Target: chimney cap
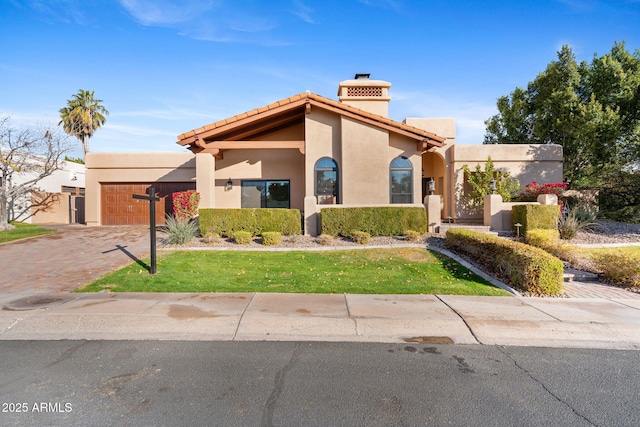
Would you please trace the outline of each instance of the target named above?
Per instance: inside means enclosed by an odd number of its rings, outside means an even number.
[[[361,79],[368,79],[370,78],[370,74],[368,73],[356,73],[354,77],[354,79],[358,80]]]

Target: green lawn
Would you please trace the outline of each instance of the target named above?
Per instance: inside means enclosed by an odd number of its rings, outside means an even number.
[[[623,253],[631,255],[640,255],[640,246],[622,246],[624,247],[604,248],[581,248],[582,253],[599,253],[608,254],[619,253]]]
[[[8,230],[0,231],[0,243],[4,243],[16,240],[42,235],[51,234],[56,232],[55,230],[47,229],[37,226],[37,225],[19,222],[11,222],[16,228],[12,230]]]
[[[107,275],[80,290],[84,292],[96,292],[104,289],[115,292],[273,292],[318,293],[406,294],[507,295],[505,291],[494,287],[456,262],[438,253],[416,248],[401,248],[315,252],[307,251],[282,252],[252,251],[185,251],[167,252],[157,259],[157,273],[152,276],[142,264],[148,265],[149,261],[139,262]]]

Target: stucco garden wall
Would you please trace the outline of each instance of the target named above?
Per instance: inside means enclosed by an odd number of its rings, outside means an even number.
[[[496,144],[494,145],[456,145],[450,148],[452,152],[452,159],[451,170],[454,189],[455,219],[460,222],[469,221],[479,221],[482,217],[482,210],[473,211],[466,208],[463,200],[464,188],[464,175],[463,166],[467,165],[473,171],[478,163],[483,167],[490,156],[496,170],[508,171],[513,178],[517,179],[522,187],[533,181],[540,183],[562,182],[563,176],[563,157],[562,146],[553,144],[541,145],[511,144]]]

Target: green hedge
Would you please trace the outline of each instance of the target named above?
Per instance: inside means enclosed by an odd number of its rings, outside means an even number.
[[[301,234],[301,218],[300,211],[295,209],[262,208],[250,209],[200,209],[199,212],[200,231],[202,236],[212,233],[216,233],[224,237],[231,237],[235,231],[245,231],[249,232],[253,235],[259,235],[264,232],[275,231],[286,235]]]
[[[420,233],[426,233],[427,222],[426,211],[423,207],[361,207],[359,208],[322,208],[320,214],[321,234],[327,234],[335,236],[351,237],[352,230],[357,230],[368,233],[372,236],[400,236],[407,230],[414,230]]]
[[[560,207],[556,205],[525,204],[527,205],[516,205],[512,207],[512,225],[518,223],[522,224],[520,230],[521,234],[526,236],[527,230],[536,229],[557,229],[560,211]]]
[[[526,244],[468,230],[456,229],[447,231],[444,243],[454,251],[465,255],[482,265],[485,269],[494,274],[514,288],[535,295],[557,295],[563,293],[563,263],[557,258],[541,249],[530,246]]]

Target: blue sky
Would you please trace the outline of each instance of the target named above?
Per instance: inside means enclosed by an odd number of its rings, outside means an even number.
[[[371,73],[371,77],[391,82],[390,118],[401,121],[406,117],[456,117],[459,144],[482,143],[485,120],[496,113],[496,99],[527,83],[546,67],[563,44],[569,44],[579,60],[591,60],[594,54],[606,54],[616,41],[626,41],[627,50],[640,49],[640,0],[441,1],[437,0],[271,0],[0,0],[0,114],[11,115],[15,126],[58,124],[58,111],[78,89],[92,90],[110,112],[106,125],[91,138],[91,151],[183,151],[175,142],[179,134],[307,90],[335,99],[338,82],[352,78],[355,73]]]

